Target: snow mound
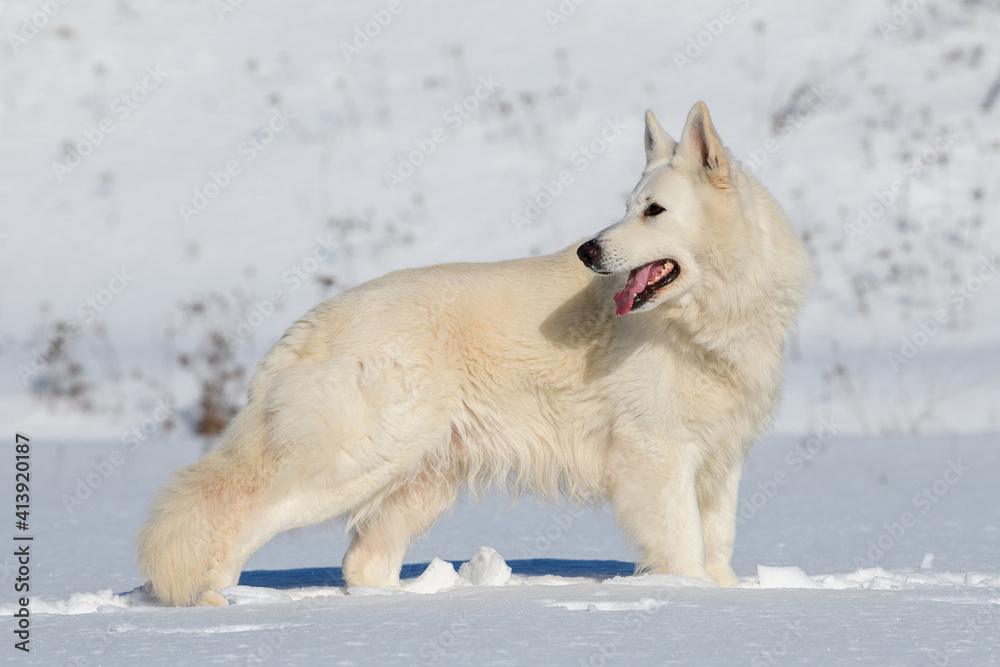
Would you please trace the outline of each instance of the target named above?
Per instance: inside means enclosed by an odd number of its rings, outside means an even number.
[[[107,610],[111,608],[120,609],[132,606],[126,595],[117,595],[110,588],[94,593],[83,592],[74,594],[67,600],[48,601],[36,598],[31,600],[31,612],[35,614],[45,613],[54,614],[81,614]]]
[[[487,546],[481,546],[470,560],[459,567],[458,575],[474,586],[504,586],[510,581],[512,571],[510,567],[495,549]]]
[[[347,593],[344,589],[339,588],[310,586],[304,588],[294,589],[283,591],[294,601],[317,598],[342,597]]]
[[[510,582],[512,570],[499,553],[491,547],[481,546],[469,561],[462,564],[457,572],[453,564],[435,557],[427,568],[419,577],[403,584],[402,589],[408,592],[422,594],[433,594],[461,586],[504,586]]]
[[[815,589],[821,586],[798,567],[777,567],[758,565],[758,574],[759,588],[763,589],[782,588]]]
[[[764,589],[783,588],[839,590],[854,589],[877,590],[913,590],[938,587],[1000,588],[1000,576],[980,573],[968,573],[964,574],[944,572],[930,573],[926,571],[906,571],[891,572],[878,567],[860,569],[850,573],[809,576],[798,567],[777,567],[758,565],[758,582],[747,587]]]
[[[451,563],[435,557],[425,571],[417,578],[403,585],[403,590],[414,593],[425,594],[432,594],[453,588],[464,582]]]
[[[247,586],[234,586],[225,588],[219,591],[227,600],[231,604],[270,604],[284,602],[290,602],[293,598],[285,592],[273,589]]]
[[[394,588],[384,589],[368,586],[357,586],[355,587],[348,587],[347,592],[350,596],[355,597],[386,596],[404,594],[404,591]]]

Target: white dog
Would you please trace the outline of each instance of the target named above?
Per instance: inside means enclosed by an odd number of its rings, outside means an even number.
[[[167,604],[227,604],[217,589],[237,584],[242,565],[254,551],[279,532],[345,516],[354,538],[342,565],[348,585],[396,586],[407,546],[455,502],[461,487],[512,484],[545,496],[609,501],[626,535],[638,548],[640,570],[694,576],[726,587],[739,582],[731,567],[739,480],[748,448],[769,424],[780,397],[784,344],[805,299],[810,270],[807,254],[775,199],[722,145],[703,102],[691,109],[679,143],[668,137],[650,111],[646,115],[646,169],[628,200],[625,217],[580,246],[542,257],[489,264],[458,264],[395,272],[323,302],[294,325],[261,361],[251,382],[248,405],[229,426],[219,447],[179,473],[152,503],[152,515],[138,536],[139,558],[154,595]]]

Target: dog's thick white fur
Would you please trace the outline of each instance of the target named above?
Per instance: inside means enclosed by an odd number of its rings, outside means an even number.
[[[281,531],[345,516],[354,536],[342,566],[348,585],[395,586],[408,545],[456,500],[462,485],[512,484],[544,496],[608,500],[627,537],[638,549],[640,570],[694,576],[726,587],[739,581],[731,567],[739,480],[748,448],[769,424],[780,397],[784,344],[805,298],[810,270],[807,254],[775,199],[723,146],[703,102],[693,106],[678,143],[646,112],[646,171],[628,200],[626,216],[583,245],[546,256],[491,264],[459,264],[400,271],[354,288],[318,306],[290,328],[259,364],[251,383],[248,406],[232,421],[218,447],[176,475],[153,502],[151,517],[138,535],[139,559],[155,596],[168,605],[226,604],[218,589],[236,584],[246,558]]]

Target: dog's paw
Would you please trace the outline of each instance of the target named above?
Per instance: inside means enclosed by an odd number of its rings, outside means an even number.
[[[228,606],[229,603],[226,598],[216,591],[209,591],[202,593],[198,603],[199,606],[213,606],[215,607]]]
[[[716,584],[722,588],[728,588],[738,585],[740,582],[739,578],[728,564],[717,566],[708,565],[706,569]]]

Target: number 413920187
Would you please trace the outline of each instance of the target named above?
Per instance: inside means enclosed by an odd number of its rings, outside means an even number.
[[[15,514],[18,521],[17,527],[26,530],[30,507],[30,438],[19,433],[16,435],[15,452]]]

